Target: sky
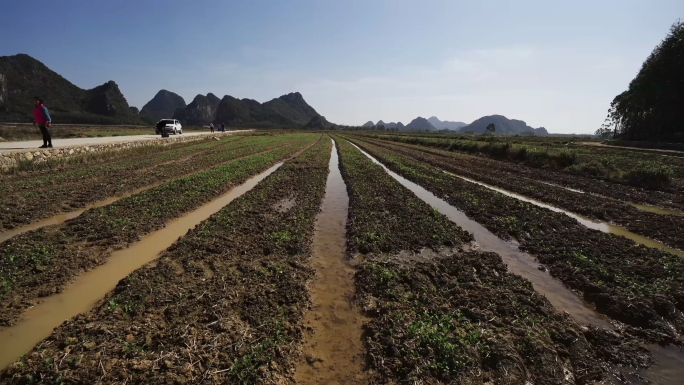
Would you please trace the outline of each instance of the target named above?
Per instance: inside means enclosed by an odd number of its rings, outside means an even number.
[[[684,0],[585,0],[565,1],[533,0],[448,0],[202,0],[30,1],[0,0],[0,56],[28,53],[81,88],[92,88],[114,79],[131,105],[140,108],[162,88],[177,93],[190,103],[197,94],[229,95],[263,102],[293,91],[301,92],[307,102],[331,122],[358,126],[370,120],[408,123],[417,116],[469,123],[480,117],[495,114],[526,121],[531,127],[545,126],[551,133],[593,133],[603,122],[612,99],[627,88],[644,61],[678,18],[684,17]]]

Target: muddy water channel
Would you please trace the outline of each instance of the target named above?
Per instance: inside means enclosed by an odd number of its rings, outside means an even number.
[[[363,344],[361,339],[363,319],[359,309],[354,307],[352,299],[354,291],[354,270],[347,261],[345,254],[345,233],[349,200],[344,182],[339,169],[338,156],[335,145],[333,145],[329,167],[330,171],[327,181],[326,190],[321,213],[317,216],[313,241],[313,257],[311,263],[316,272],[316,276],[310,288],[313,304],[312,308],[305,317],[305,325],[314,331],[305,339],[303,355],[296,369],[296,379],[299,384],[365,384],[363,373]]]
[[[581,224],[588,228],[621,236],[648,247],[660,249],[664,251],[684,258],[684,251],[673,248],[655,240],[636,234],[621,226],[616,226],[606,222],[596,221],[560,208],[553,206],[525,196],[515,193],[447,171],[442,171],[449,175],[487,188],[505,195],[555,212],[562,213],[576,220]]]
[[[663,208],[656,206],[644,204],[639,204],[631,202],[623,202],[629,205],[640,210],[657,214],[663,215],[667,215],[684,216],[684,211]],[[564,189],[573,192],[582,194],[586,194],[586,192],[581,190],[568,187],[552,183],[540,181],[534,179],[524,178],[534,181],[547,185]],[[601,197],[607,199],[611,199],[611,198],[598,194],[593,193],[589,193],[589,194]],[[463,179],[470,180],[466,178],[461,176],[457,176]],[[475,182],[485,186],[492,188],[479,182]]]
[[[50,335],[53,329],[69,319],[92,308],[97,302],[116,286],[119,281],[135,270],[154,260],[180,237],[237,198],[253,188],[283,164],[279,163],[262,173],[257,175],[218,198],[183,216],[167,224],[165,228],[149,234],[127,248],[114,252],[106,263],[77,277],[73,283],[68,286],[60,293],[46,298],[38,305],[26,311],[22,319],[13,326],[0,329],[0,370],[4,369],[42,340]]]
[[[501,256],[511,272],[532,282],[535,290],[545,296],[558,311],[568,313],[580,324],[591,325],[603,328],[613,328],[607,318],[594,311],[588,304],[584,303],[581,299],[548,273],[539,269],[540,265],[532,256],[519,250],[514,243],[504,241],[478,223],[468,218],[465,214],[420,186],[402,177],[388,169],[368,153],[358,149],[375,163],[383,167],[386,172],[421,199],[436,209],[465,230],[473,234],[476,241],[475,247],[484,251],[497,253]]]
[[[28,225],[0,233],[0,243],[4,242],[9,239],[15,236],[47,226],[54,225],[58,225],[75,218],[79,216],[87,210],[106,206],[120,200],[142,192],[149,189],[156,187],[162,184],[161,182],[143,187],[122,195],[108,198],[91,204],[79,209],[65,213],[61,213]]]

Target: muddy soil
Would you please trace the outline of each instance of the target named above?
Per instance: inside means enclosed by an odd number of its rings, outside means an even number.
[[[389,229],[396,223],[409,228],[422,228],[421,216],[405,214],[405,207],[424,207],[429,211],[434,211],[393,179],[385,180],[381,175],[386,173],[350,145],[340,141],[340,148],[343,176],[350,192],[349,222],[356,225],[348,228],[348,254],[357,256],[359,270],[356,277],[357,296],[371,320],[366,327],[366,344],[370,383],[386,384],[401,383],[424,383],[585,384],[607,381],[608,362],[601,354],[608,355],[590,344],[584,334],[592,331],[602,337],[608,332],[576,325],[569,316],[558,313],[544,297],[535,291],[529,281],[509,273],[500,256],[494,253],[461,250],[414,253],[392,248],[383,253],[364,253],[352,239],[370,231],[376,231],[379,236],[372,239],[366,249],[377,250],[389,240],[391,244],[402,244],[401,233],[380,230],[373,217],[382,214],[384,227]],[[434,238],[450,238],[449,233],[464,233],[444,216],[437,214],[434,221],[445,224],[430,231],[417,231],[411,245],[416,249],[436,246]],[[621,346],[633,362],[647,363],[647,352],[634,343]],[[355,195],[365,197],[364,192],[376,195],[376,200],[352,199]],[[454,245],[462,245],[466,238]]]
[[[632,327],[647,340],[655,342],[672,343],[678,341],[677,333],[684,331],[684,283],[681,278],[684,274],[684,261],[679,257],[654,249],[636,245],[627,239],[586,228],[568,216],[543,209],[448,175],[425,164],[365,143],[364,148],[394,171],[429,190],[464,212],[470,217],[501,237],[517,239],[523,249],[532,254],[568,287],[578,292],[601,312]]]
[[[40,298],[58,292],[77,272],[88,270],[103,263],[114,250],[121,249],[138,240],[143,236],[162,227],[171,220],[209,201],[255,174],[264,170],[317,139],[317,135],[309,135],[299,145],[275,150],[268,153],[240,159],[191,176],[182,178],[124,199],[107,206],[87,211],[82,215],[59,226],[51,226],[17,236],[5,242],[0,250],[0,324],[10,324],[27,308]]]
[[[331,142],[322,141],[296,159],[288,162],[251,191],[234,201],[181,239],[164,253],[156,265],[139,269],[122,281],[96,308],[65,323],[31,352],[0,374],[0,384],[28,384],[32,382],[111,383],[219,384],[224,383],[294,383],[293,372],[301,347],[303,315],[310,301],[306,284],[314,276],[309,264],[314,221],[324,193]],[[278,210],[276,205],[284,199],[292,199],[296,202],[288,211]]]
[[[684,226],[684,216],[664,215],[640,210],[626,203],[604,197],[576,192],[560,187],[528,178],[522,179],[516,174],[507,171],[500,167],[503,162],[490,161],[484,162],[463,162],[445,154],[426,153],[380,141],[367,141],[369,142],[462,176],[501,188],[596,220],[608,222],[624,227],[637,234],[656,240],[673,247],[684,250],[684,237],[680,231]],[[544,173],[540,170],[538,174]]]
[[[600,178],[593,178],[583,175],[548,169],[541,169],[528,167],[522,164],[496,160],[477,156],[423,146],[394,142],[396,145],[418,150],[422,152],[438,155],[446,155],[464,164],[481,164],[490,165],[496,169],[505,171],[521,177],[552,183],[560,186],[609,197],[615,200],[646,204],[684,211],[684,197],[680,191],[663,191],[647,190]]]
[[[202,143],[156,154],[148,154],[142,158],[134,158],[108,165],[86,166],[80,169],[70,169],[63,172],[43,172],[41,176],[3,183],[0,205],[4,208],[4,214],[0,223],[0,229],[14,229],[60,213],[72,211],[113,196],[120,196],[139,189],[203,170],[248,153],[252,150],[264,149],[285,143],[288,138],[283,137],[277,139],[252,137],[248,138]]]

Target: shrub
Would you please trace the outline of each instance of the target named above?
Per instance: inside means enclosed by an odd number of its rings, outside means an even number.
[[[559,168],[565,168],[570,166],[576,163],[577,159],[577,152],[565,149],[558,153],[553,155],[553,159]]]
[[[525,159],[526,157],[527,152],[527,148],[523,146],[516,146],[511,148],[510,148],[508,152],[510,158],[517,161],[521,161]]]
[[[502,158],[507,156],[508,152],[512,145],[508,142],[499,142],[497,143],[491,143],[489,147],[488,152],[489,156],[493,157],[494,158]]]
[[[632,186],[654,189],[667,188],[670,184],[673,171],[670,167],[652,161],[650,162],[641,162],[634,168],[622,174],[622,179]]]
[[[548,163],[549,155],[546,151],[538,148],[528,148],[526,152],[525,163],[532,167],[541,167]]]

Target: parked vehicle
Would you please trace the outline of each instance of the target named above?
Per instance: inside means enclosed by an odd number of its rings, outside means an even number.
[[[178,120],[174,119],[162,119],[156,124],[156,128],[155,132],[157,135],[161,134],[162,127],[167,133],[171,134],[182,134],[182,125]]]

